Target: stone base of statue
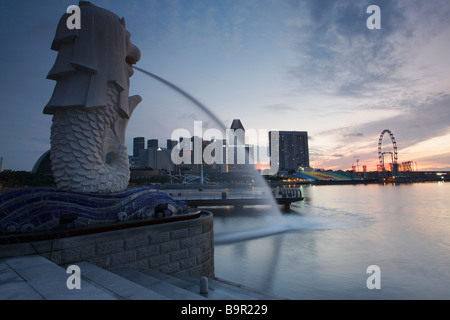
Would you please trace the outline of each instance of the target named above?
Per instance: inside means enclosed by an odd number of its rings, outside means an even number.
[[[29,233],[60,231],[66,229],[77,229],[95,226],[108,225],[136,221],[161,221],[165,219],[188,214],[188,205],[181,201],[175,200],[165,193],[149,187],[134,187],[122,192],[106,194],[81,193],[52,189],[37,188],[29,189],[21,189],[0,195],[0,235],[9,235]]]

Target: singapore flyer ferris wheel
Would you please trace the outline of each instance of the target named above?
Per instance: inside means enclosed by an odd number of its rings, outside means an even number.
[[[390,130],[386,129],[381,132],[379,139],[378,146],[378,150],[379,166],[383,168],[384,170],[385,166],[384,155],[386,154],[390,154],[393,167],[397,166],[398,157],[398,153],[397,146],[395,138],[393,134]],[[382,144],[383,138],[385,133],[388,133],[390,137],[392,143],[392,147],[393,151],[391,151],[387,152],[382,150]]]

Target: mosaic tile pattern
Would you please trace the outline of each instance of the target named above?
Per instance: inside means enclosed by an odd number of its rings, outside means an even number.
[[[109,223],[139,219],[153,219],[189,213],[187,203],[172,198],[168,194],[149,187],[128,188],[122,193],[102,194],[79,193],[52,189],[22,189],[0,195],[0,234],[46,231],[61,228],[60,219],[70,219],[74,214],[78,218],[72,222],[74,227],[81,227],[101,223]]]

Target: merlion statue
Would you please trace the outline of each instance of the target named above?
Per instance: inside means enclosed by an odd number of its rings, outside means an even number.
[[[66,23],[70,14],[65,14],[60,20],[51,49],[59,52],[57,58],[47,78],[57,81],[53,94],[43,113],[53,115],[51,134],[51,149],[50,154],[52,171],[58,188],[69,191],[98,193],[119,192],[127,188],[130,175],[127,149],[125,145],[125,133],[128,121],[134,109],[142,99],[138,96],[129,97],[129,79],[133,74],[133,66],[140,58],[140,50],[130,42],[130,35],[126,28],[124,19],[107,10],[96,6],[86,1],[80,1],[79,5],[81,12],[81,29],[69,29]]]

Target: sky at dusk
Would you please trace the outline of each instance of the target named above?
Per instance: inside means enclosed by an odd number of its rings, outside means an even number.
[[[296,0],[147,0],[137,1],[100,0],[91,2],[124,17],[133,42],[141,49],[142,57],[137,66],[156,74],[179,86],[204,104],[229,128],[233,119],[240,119],[246,129],[264,130],[307,131],[309,136],[310,162],[314,168],[349,170],[357,161],[375,171],[378,159],[377,149],[380,133],[385,129],[391,130],[397,142],[399,162],[414,161],[420,170],[450,170],[450,2],[446,0]],[[42,112],[52,94],[55,82],[45,79],[58,54],[50,49],[59,19],[75,1],[47,0],[1,0],[0,5],[0,156],[4,156],[4,169],[29,171],[41,155],[50,148],[51,117]],[[159,138],[161,148],[176,128],[192,129],[194,120],[204,121],[205,128],[215,126],[203,112],[175,92],[141,73],[136,72],[131,79],[130,93],[142,95],[143,100],[130,119],[127,132],[127,148],[132,154],[132,137]],[[381,30],[369,30],[366,25],[368,5],[377,4],[381,10]],[[382,146],[388,151],[391,146],[389,136],[385,135]],[[269,144],[261,138],[260,145]]]

